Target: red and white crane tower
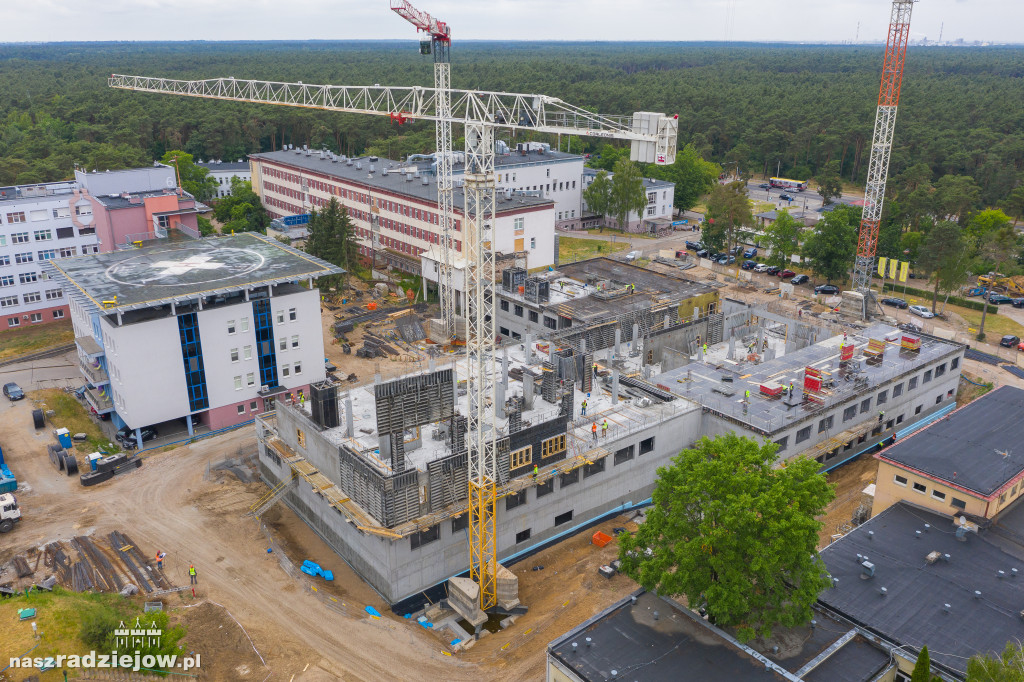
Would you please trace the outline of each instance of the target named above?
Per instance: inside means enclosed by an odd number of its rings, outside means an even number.
[[[869,162],[864,205],[859,231],[857,254],[853,279],[854,288],[864,296],[864,317],[872,308],[870,286],[876,258],[883,205],[896,118],[904,69],[906,50],[908,44],[911,15],[915,0],[893,0],[878,101],[878,105]]]

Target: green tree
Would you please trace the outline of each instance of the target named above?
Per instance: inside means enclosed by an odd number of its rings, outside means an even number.
[[[599,170],[594,179],[582,192],[582,197],[588,209],[592,212],[603,217],[607,215],[609,211],[611,186],[607,171]]]
[[[706,201],[710,229],[705,228],[702,233],[702,240],[704,244],[717,250],[724,250],[723,246],[734,244],[739,230],[744,226],[750,226],[753,221],[749,201],[746,194],[746,184],[741,181],[724,184],[717,184]]]
[[[636,533],[621,536],[619,557],[624,572],[646,588],[664,595],[684,595],[692,606],[705,604],[711,620],[721,626],[737,626],[740,640],[769,635],[774,625],[792,627],[809,621],[817,595],[831,583],[816,550],[821,522],[816,519],[835,495],[814,461],[803,457],[788,461],[786,466],[775,468],[777,445],[768,441],[762,444],[732,433],[712,439],[705,437],[672,459],[672,465],[660,468],[648,515]]]
[[[957,224],[950,221],[941,221],[931,228],[927,236],[917,263],[924,273],[932,277],[934,286],[933,290],[932,313],[936,312],[937,297],[940,289],[948,293],[962,286],[966,281],[968,273],[968,261],[969,243],[962,230]]]
[[[197,216],[197,221],[200,234],[204,237],[217,233],[211,221],[202,216]]]
[[[840,197],[842,193],[842,185],[840,177],[839,160],[833,160],[826,164],[818,173],[815,177],[818,187],[818,193],[822,197],[823,205],[828,205],[832,203],[833,199]]]
[[[764,229],[764,236],[761,242],[766,248],[768,254],[766,260],[767,264],[783,267],[789,267],[792,262],[792,256],[800,251],[799,239],[804,225],[792,217],[786,208],[778,212],[776,220]]]
[[[617,148],[609,144],[604,144],[599,153],[592,156],[588,163],[590,167],[598,169],[603,169],[607,171],[613,171],[618,161],[629,159],[630,151],[628,148]]]
[[[355,231],[349,218],[346,208],[337,201],[336,197],[332,197],[329,203],[320,211],[312,211],[308,227],[308,235],[305,248],[306,252],[343,268],[350,273],[357,262],[358,244]]]
[[[966,678],[967,682],[1024,682],[1024,649],[1019,642],[1010,641],[1000,656],[994,656],[990,654],[979,654],[969,659],[967,665]]]
[[[675,183],[673,206],[681,211],[689,210],[698,203],[701,197],[713,189],[722,170],[719,165],[705,160],[699,155],[690,143],[677,152],[675,162],[668,166],[649,166],[647,172],[649,176],[669,181]]]
[[[844,280],[855,259],[857,244],[857,227],[859,220],[859,212],[849,207],[841,206],[827,213],[804,243],[802,255],[809,260],[812,271],[830,282]]]
[[[930,667],[930,659],[927,646],[923,646],[921,651],[914,666],[911,677],[911,682],[932,682],[932,677]]]
[[[983,244],[989,234],[1010,225],[1010,217],[1000,210],[996,209],[987,209],[971,215],[967,222],[966,231],[969,238],[976,244]]]
[[[622,158],[615,163],[609,195],[608,210],[609,215],[614,218],[621,229],[628,231],[628,222],[630,214],[637,213],[642,217],[648,202],[644,179],[638,166],[626,158]]]
[[[1011,225],[1006,225],[988,234],[979,251],[982,256],[994,264],[993,273],[999,273],[1005,264],[1014,257],[1018,248],[1018,238],[1015,230]],[[993,287],[989,286],[986,291],[985,300],[978,332],[977,339],[982,342],[985,338],[984,330],[989,298]]]
[[[161,161],[175,169],[182,188],[198,200],[204,202],[209,201],[217,194],[217,183],[215,179],[209,176],[209,170],[194,164],[192,154],[179,150],[171,150],[164,154]]]
[[[1024,219],[1024,184],[1012,190],[1005,200],[1004,205],[1006,209],[1014,219],[1014,226],[1019,221]]]
[[[981,197],[981,189],[972,177],[961,175],[945,175],[938,180],[935,185],[935,213],[940,219],[955,218],[960,225],[964,226],[969,218],[970,212],[979,202]]]
[[[252,190],[250,182],[232,178],[232,194],[216,201],[214,208],[214,217],[223,224],[222,232],[228,234],[235,232],[255,231],[265,233],[270,223],[270,218],[263,206],[258,195]]]

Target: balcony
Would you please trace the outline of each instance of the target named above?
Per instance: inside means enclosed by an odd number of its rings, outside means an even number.
[[[113,406],[110,397],[110,393],[109,388],[87,388],[85,393],[86,400],[97,414],[102,414],[113,410]]]
[[[90,335],[90,336],[75,337],[75,342],[84,354],[88,357],[92,358],[103,354],[103,349],[99,344],[94,337]]]
[[[96,385],[109,383],[109,378],[102,366],[93,366],[92,362],[88,360],[80,360],[79,366],[82,373],[89,383]]]

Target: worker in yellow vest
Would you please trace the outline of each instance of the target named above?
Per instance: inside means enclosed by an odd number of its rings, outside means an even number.
[[[197,584],[196,570],[193,564],[190,563],[189,569],[190,583],[192,586]]]

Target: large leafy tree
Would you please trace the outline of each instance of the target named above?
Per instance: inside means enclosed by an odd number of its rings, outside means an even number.
[[[648,202],[644,179],[638,166],[626,158],[622,158],[615,162],[609,195],[608,214],[615,219],[621,229],[627,230],[629,215],[636,212],[642,217]]]
[[[830,205],[834,199],[842,195],[842,186],[840,175],[839,163],[836,159],[826,164],[815,177],[818,187],[818,193],[822,197],[823,205]]]
[[[790,627],[808,622],[817,595],[830,584],[827,572],[816,551],[821,523],[816,518],[835,495],[813,460],[798,457],[780,468],[774,467],[777,444],[761,443],[731,433],[714,439],[704,438],[675,457],[670,466],[659,468],[652,506],[638,532],[621,536],[619,555],[623,570],[645,588],[666,595],[684,595],[693,607],[704,603],[712,621],[723,626],[736,626],[741,640],[769,635],[775,625]]]
[[[677,152],[675,162],[668,166],[649,166],[646,171],[649,176],[669,181],[675,183],[673,206],[681,211],[689,210],[698,203],[701,197],[713,189],[722,170],[719,165],[703,159],[690,143]]]
[[[970,215],[970,211],[978,205],[981,197],[981,189],[977,183],[972,177],[963,175],[945,175],[938,180],[935,185],[935,203],[938,218],[955,218],[961,226],[965,225]]]
[[[721,250],[723,245],[716,242],[734,245],[739,229],[752,224],[753,220],[749,201],[746,194],[746,184],[741,181],[716,185],[706,202],[709,219],[713,221],[711,230],[706,229],[702,239],[705,245]]]
[[[1011,218],[1002,211],[997,209],[988,209],[972,214],[967,222],[966,228],[967,236],[973,241],[978,244],[982,244],[990,234],[1011,224]]]
[[[607,171],[599,170],[594,179],[582,192],[582,197],[588,208],[592,212],[601,216],[606,216],[609,211],[611,187],[611,183]]]
[[[312,211],[308,227],[308,236],[305,248],[307,253],[339,266],[350,272],[357,262],[358,252],[357,238],[346,208],[337,201],[336,197],[332,197],[329,203],[320,211]]]
[[[857,244],[857,227],[859,223],[860,211],[852,207],[840,206],[828,213],[815,227],[813,232],[804,243],[803,254],[810,262],[811,269],[818,275],[825,278],[828,282],[844,280],[855,259]]]
[[[788,210],[782,210],[778,212],[776,220],[764,229],[764,236],[761,242],[769,251],[765,262],[779,267],[788,266],[792,263],[792,256],[799,251],[800,246],[799,241],[804,226],[789,214]]]
[[[179,150],[172,150],[165,153],[161,159],[163,163],[175,168],[182,188],[197,199],[204,202],[209,201],[217,194],[217,184],[215,179],[209,175],[209,170],[200,166],[195,165],[192,154]]]
[[[1011,642],[1007,644],[1000,657],[989,654],[980,654],[968,659],[966,677],[967,682],[1024,682],[1024,650],[1020,642]]]
[[[1008,224],[987,235],[980,249],[980,254],[994,264],[994,273],[999,273],[1005,264],[1012,259],[1019,249],[1019,241],[1015,229]],[[978,340],[984,340],[985,336],[984,330],[988,306],[987,303],[993,287],[989,286],[985,298],[986,303],[983,307],[981,319],[977,336]]]
[[[1005,200],[1004,205],[1006,209],[1014,219],[1014,224],[1023,219],[1024,219],[1024,184],[1012,190]]]
[[[940,290],[950,292],[962,286],[967,279],[968,269],[969,241],[965,236],[963,231],[956,223],[949,221],[941,221],[931,228],[926,238],[917,263],[924,273],[932,277],[934,286],[933,290],[932,313],[936,311],[937,298]]]
[[[218,200],[214,206],[214,216],[221,223],[223,233],[252,231],[265,233],[270,223],[270,218],[263,206],[258,195],[252,190],[250,182],[233,177],[231,194]]]

